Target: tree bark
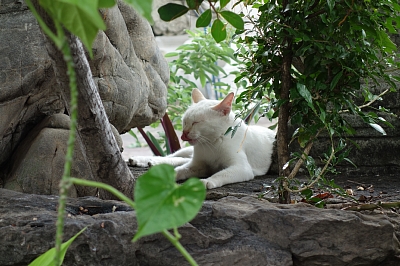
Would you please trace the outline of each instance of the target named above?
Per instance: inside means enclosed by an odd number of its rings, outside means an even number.
[[[113,186],[119,190],[125,195],[132,198],[133,194],[134,179],[126,163],[123,159],[115,138],[112,132],[111,127],[98,91],[94,83],[88,61],[86,57],[82,44],[77,37],[70,35],[69,40],[77,77],[77,83],[79,95],[78,100],[78,119],[77,132],[83,144],[86,156],[94,176],[102,182]],[[100,190],[100,197],[104,199],[112,199],[115,197],[107,191]]]
[[[293,58],[293,55],[291,50],[292,46],[292,41],[290,37],[285,39],[286,44],[286,48],[283,52],[283,59],[281,69],[281,90],[279,95],[280,99],[283,103],[279,108],[277,140],[278,165],[279,169],[279,177],[288,177],[290,173],[290,167],[285,165],[289,160],[288,137],[288,125],[290,109],[289,98],[290,100],[291,76],[291,66]],[[279,194],[279,202],[287,204],[291,201],[290,197],[290,193],[283,188],[283,184],[284,180],[281,180],[281,182],[278,194]],[[282,10],[285,10],[288,1],[284,1]]]
[[[279,111],[278,122],[277,143],[279,174],[280,177],[288,177],[290,173],[290,167],[285,164],[289,161],[288,136],[288,126],[290,106],[289,105],[289,93],[291,84],[290,75],[291,59],[292,57],[290,53],[289,53],[283,57],[282,72],[282,79],[281,88],[280,99],[286,101],[280,106]],[[279,189],[279,202],[288,204],[290,201],[290,193],[283,189],[283,179],[281,185]]]
[[[81,142],[83,146],[83,150],[90,167],[93,175],[96,180],[110,185],[114,187],[130,198],[133,198],[134,178],[121,154],[114,136],[98,91],[94,83],[88,61],[81,43],[79,39],[72,35],[66,32],[73,57],[77,76],[78,100],[78,114],[77,137]],[[62,96],[69,112],[70,95],[69,80],[66,65],[63,59],[62,53],[58,50],[50,39],[46,37],[46,47],[49,54],[53,61],[53,68],[56,74],[58,84],[63,92]],[[31,1],[40,15],[51,29],[55,32],[51,19],[38,3],[38,0]],[[116,199],[112,194],[106,191],[99,190],[99,197],[105,199]]]

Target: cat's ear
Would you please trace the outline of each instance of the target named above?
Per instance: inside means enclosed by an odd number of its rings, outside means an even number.
[[[229,114],[231,112],[233,99],[234,99],[234,94],[235,93],[231,92],[218,104],[216,106],[212,107],[213,110],[221,112],[225,115]]]
[[[206,99],[201,92],[201,91],[196,88],[192,90],[192,99],[193,103],[197,103],[201,101]]]

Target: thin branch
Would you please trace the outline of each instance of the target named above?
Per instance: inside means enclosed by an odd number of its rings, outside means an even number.
[[[320,15],[327,12],[325,11],[327,10],[321,10],[319,11],[318,11],[306,17],[307,20],[309,20]]]
[[[390,91],[388,90],[390,89],[386,89],[386,90],[379,94],[378,97],[377,97],[369,102],[363,105],[357,107],[361,109],[367,107],[371,105],[376,101]],[[338,113],[342,113],[349,112],[349,110],[347,109],[345,110],[338,111],[340,112]]]
[[[332,150],[331,154],[328,160],[319,174],[316,179],[306,186],[302,187],[301,189],[293,190],[288,187],[288,180],[290,180],[288,177],[284,179],[283,186],[285,190],[291,193],[296,193],[301,192],[313,186],[322,176],[325,172],[333,158],[335,153],[333,141],[331,137]],[[296,165],[296,167],[299,162],[303,157],[302,155],[302,157],[298,162]]]

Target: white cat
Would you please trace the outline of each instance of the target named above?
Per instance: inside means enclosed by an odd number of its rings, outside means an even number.
[[[232,138],[230,133],[225,135],[228,128],[236,125],[241,122],[231,111],[232,102],[235,94],[230,93],[222,101],[210,100],[206,99],[198,89],[193,89],[192,94],[193,105],[189,107],[183,116],[183,131],[181,139],[188,142],[193,146],[182,149],[167,157],[159,157],[139,156],[130,158],[129,163],[134,166],[149,166],[164,163],[176,166],[177,180],[182,180],[192,177],[207,178],[201,180],[208,189],[220,187],[227,184],[252,180],[254,176],[266,174],[271,164],[271,159],[275,134],[272,130],[258,126],[248,126],[243,121]]]

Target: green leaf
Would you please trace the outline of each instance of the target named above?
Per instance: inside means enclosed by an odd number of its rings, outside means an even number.
[[[393,43],[386,32],[382,31],[378,31],[378,35],[380,39],[380,42],[383,47],[383,50],[389,53],[393,52],[397,50],[397,46]]]
[[[220,0],[220,7],[221,9],[225,7],[230,1],[231,0]]]
[[[207,9],[209,10],[204,11],[198,18],[196,22],[196,27],[205,27],[209,26],[210,22],[211,22],[212,14],[211,9]]]
[[[310,104],[312,104],[312,97],[310,93],[304,84],[298,83],[297,84],[297,89],[300,95]]]
[[[158,9],[158,13],[159,13],[161,19],[165,21],[171,21],[183,15],[189,11],[189,9],[185,6],[173,3],[169,3],[163,6],[162,6]]]
[[[154,146],[155,146],[159,153],[154,154],[155,155],[157,156],[159,154],[163,157],[166,156],[165,152],[163,150],[160,145],[158,141],[151,132],[147,131],[146,134],[149,138]]]
[[[179,55],[179,53],[177,52],[170,52],[166,54],[163,56],[167,58],[170,57],[174,57]]]
[[[141,15],[145,18],[152,24],[153,23],[152,14],[151,16],[152,10],[152,8],[153,0],[123,0],[130,5]],[[88,0],[90,1],[92,0]]]
[[[31,266],[51,266],[55,265],[54,262],[55,252],[56,254],[55,248],[52,248],[37,258],[32,262],[28,265]],[[77,233],[77,234],[61,245],[61,252],[60,257],[62,262],[69,247],[72,243],[82,232],[86,230],[87,226]]]
[[[98,8],[110,8],[114,6],[115,4],[115,0],[98,0]]]
[[[334,89],[342,76],[343,72],[343,70],[341,71],[337,74],[335,76],[332,81],[330,85],[331,90]]]
[[[221,11],[220,14],[226,21],[236,28],[240,30],[243,30],[244,28],[244,23],[242,18],[237,14],[233,12],[229,11]]]
[[[205,87],[207,75],[206,77],[205,73],[202,71],[200,71],[199,74],[199,76],[202,87]]]
[[[302,191],[301,190],[301,194],[307,199],[311,198],[313,194],[313,191],[310,189],[306,189]]]
[[[226,28],[224,24],[220,19],[216,19],[213,23],[211,29],[211,33],[215,41],[218,43],[226,39]]]
[[[327,3],[330,11],[331,13],[335,5],[335,0],[327,0]]]
[[[135,193],[136,213],[138,225],[138,230],[132,241],[135,241],[144,236],[181,226],[194,218],[200,209],[205,198],[206,192],[204,185],[198,178],[190,178],[181,185],[176,184],[174,168],[169,165],[158,165],[153,167],[146,173],[138,178],[135,187]]]
[[[309,133],[311,132],[303,132],[299,133],[298,140],[299,144],[303,149],[308,142],[309,142],[312,137],[313,136]]]
[[[98,11],[97,1],[87,0],[83,0],[79,1],[75,0],[39,0],[40,4],[54,20],[58,21],[69,31],[78,37],[92,56],[92,44],[99,30],[105,30],[106,27]]]
[[[388,29],[389,33],[393,34],[397,33],[397,31],[393,25],[394,18],[387,18],[385,23],[384,24],[387,29]]]
[[[200,5],[203,1],[204,0],[186,0],[187,6],[188,4],[189,9],[192,9],[197,10]]]

